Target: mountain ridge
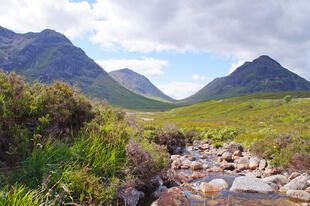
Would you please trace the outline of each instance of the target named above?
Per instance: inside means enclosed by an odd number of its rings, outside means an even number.
[[[229,75],[221,78],[216,78],[192,96],[191,96],[180,101],[187,104],[194,103],[211,99],[219,99],[240,96],[253,93],[266,92],[275,92],[298,91],[310,91],[310,82],[287,69],[281,66],[278,62],[266,55],[262,55],[251,62],[246,62]]]
[[[110,77],[111,76],[122,85],[128,89],[134,92],[147,97],[150,98],[157,99],[171,102],[175,101],[174,99],[165,94],[156,87],[149,79],[142,75],[128,68],[124,68],[124,69],[117,70],[109,72]]]
[[[147,98],[130,91],[121,85],[111,77],[109,76],[107,72],[98,65],[95,61],[88,57],[82,49],[75,46],[72,43],[66,36],[51,29],[46,29],[40,32],[30,32],[23,34],[16,33],[1,26],[0,31],[0,67],[8,72],[14,71],[18,74],[23,75],[27,81],[37,80],[44,83],[50,83],[56,80],[67,82],[71,84],[75,84],[86,94],[93,98],[105,99],[111,104],[131,109],[140,109],[159,110],[173,107],[169,104]]]

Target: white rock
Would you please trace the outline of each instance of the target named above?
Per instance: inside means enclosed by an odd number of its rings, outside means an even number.
[[[255,170],[259,165],[260,160],[256,157],[252,157],[251,159],[250,157],[249,166],[251,170]]]
[[[302,190],[309,186],[310,186],[309,182],[306,182],[310,180],[310,176],[306,174],[302,174],[304,175],[301,175],[295,178],[291,181],[285,185],[281,188],[280,189],[281,192],[286,192],[288,190]]]
[[[261,179],[265,182],[269,184],[272,183],[274,183],[280,186],[282,186],[288,183],[288,182],[287,178],[283,175],[275,175],[273,176],[268,177]]]
[[[248,177],[242,176],[244,177],[239,177],[235,178],[235,179],[230,190],[232,192],[241,192],[260,193],[267,194],[273,192],[272,187],[267,184],[260,179],[256,178]]]
[[[224,190],[226,190],[229,186],[227,182],[223,179],[214,179],[208,183],[216,187],[219,191]]]
[[[286,195],[287,197],[292,198],[296,200],[306,202],[310,202],[310,193],[307,192],[303,190],[287,190]]]

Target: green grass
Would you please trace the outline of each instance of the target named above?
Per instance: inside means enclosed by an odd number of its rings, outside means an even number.
[[[223,142],[236,141],[251,149],[255,153],[260,156],[271,160],[275,164],[284,167],[288,167],[292,162],[292,156],[297,153],[308,159],[310,152],[310,121],[310,99],[303,99],[309,97],[310,92],[286,92],[282,93],[262,93],[222,100],[211,100],[173,109],[165,112],[156,112],[149,114],[136,114],[137,117],[151,118],[155,121],[139,121],[146,126],[161,127],[171,124],[177,125],[186,136],[189,141],[196,139],[210,139],[217,147],[222,145]],[[285,101],[285,97],[289,95],[296,98],[289,101]]]

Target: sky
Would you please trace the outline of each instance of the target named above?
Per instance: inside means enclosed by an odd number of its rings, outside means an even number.
[[[19,33],[31,32],[39,32],[47,28],[53,29],[64,34],[77,46],[83,49],[89,57],[93,59],[107,71],[128,68],[146,76],[162,91],[173,98],[180,99],[187,97],[193,94],[215,78],[228,75],[246,61],[251,61],[261,55],[268,55],[292,71],[310,80],[310,0],[279,0],[275,1],[265,0],[230,0],[225,1],[203,0],[72,0],[0,0],[0,25]]]

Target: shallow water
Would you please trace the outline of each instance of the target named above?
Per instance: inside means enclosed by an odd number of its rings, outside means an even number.
[[[203,178],[198,179],[188,184],[192,187],[182,187],[182,191],[189,197],[191,206],[196,206],[209,205],[214,206],[246,205],[263,206],[267,205],[278,206],[289,206],[297,204],[290,201],[279,193],[275,192],[271,194],[247,193],[233,193],[229,191],[230,187],[231,187],[234,180],[239,175],[232,173],[227,172],[221,173],[210,174]],[[193,191],[194,190],[190,188],[197,188],[201,182],[208,182],[212,180],[219,178],[224,179],[229,185],[228,189],[219,192],[206,195]],[[217,156],[211,156],[206,159],[200,159],[200,153],[196,151],[192,151],[192,147],[189,145],[186,149],[187,152],[196,157],[196,161],[201,161],[206,164],[211,168],[217,163]],[[193,171],[190,169],[185,169],[178,171],[191,175]]]

